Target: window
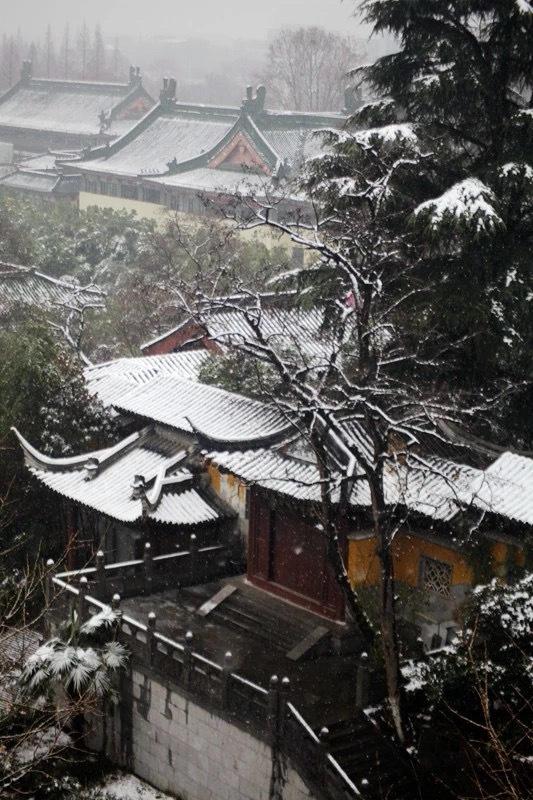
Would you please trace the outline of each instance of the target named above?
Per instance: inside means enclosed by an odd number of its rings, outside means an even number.
[[[98,185],[96,181],[91,181],[87,180],[86,183],[86,191],[90,193],[98,193]]]
[[[180,211],[180,199],[178,195],[171,195],[170,200],[170,206],[171,210],[178,211]]]
[[[150,203],[159,204],[161,199],[161,196],[159,191],[152,189],[144,189],[144,197],[145,201]]]
[[[121,186],[121,197],[128,199],[137,199],[137,185],[123,184]]]
[[[449,598],[451,585],[452,571],[452,565],[431,558],[423,557],[421,564],[421,569],[422,585],[425,590],[443,595]]]

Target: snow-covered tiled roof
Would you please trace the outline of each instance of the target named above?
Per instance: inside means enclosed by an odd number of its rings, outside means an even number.
[[[241,188],[236,176],[241,174],[238,164],[232,162],[233,176],[224,174],[225,170],[211,169],[209,165],[239,136],[245,136],[264,162],[269,172],[274,173],[278,165],[285,162],[297,170],[306,158],[324,151],[324,146],[320,138],[313,135],[315,130],[342,126],[346,118],[339,114],[307,114],[261,110],[260,114],[243,109],[171,102],[164,102],[157,107],[122,138],[115,141],[107,153],[98,148],[81,165],[83,171],[114,174],[119,176],[162,177],[165,186],[215,191],[221,187],[228,192],[233,185],[233,192]],[[256,180],[258,176],[250,176],[250,182]],[[264,181],[257,188],[264,188]],[[168,168],[172,161],[173,169]]]
[[[389,464],[384,472],[386,504],[404,506],[415,512],[436,520],[449,520],[456,515],[464,498],[465,490],[479,474],[479,470],[433,458],[407,467],[397,464]],[[320,503],[321,495],[321,478],[317,466],[310,461],[292,458],[277,450],[261,448],[253,450],[233,451],[211,450],[205,453],[207,459],[236,475],[246,482],[298,500]],[[367,482],[360,469],[351,493],[350,502],[353,507],[369,508],[371,504],[370,492]],[[333,487],[332,500],[337,503],[339,497],[339,483]]]
[[[533,525],[533,458],[515,454],[511,452],[504,452],[494,463],[487,467],[473,487],[474,495],[474,503],[478,508],[527,525]]]
[[[93,287],[83,288],[75,284],[53,278],[32,268],[24,267],[17,265],[0,263],[0,313],[7,313],[15,305],[20,303],[37,306],[41,308],[50,309],[66,305],[76,306],[102,304],[104,299],[104,293]]]
[[[26,465],[38,480],[57,493],[119,521],[133,523],[141,520],[143,512],[143,501],[133,485],[142,475],[148,505],[147,512],[152,521],[182,526],[213,522],[226,515],[195,486],[192,474],[182,466],[186,455],[173,440],[151,426],[130,436],[115,446],[81,456],[69,458],[50,458],[37,451],[15,430],[24,452]]]
[[[324,323],[324,312],[322,308],[315,307],[311,309],[302,309],[264,308],[257,317],[261,333],[277,351],[298,347],[303,354],[317,356],[323,355],[325,350],[329,353],[327,331],[323,329]],[[207,320],[209,335],[218,342],[230,344],[234,340],[240,341],[255,338],[246,319],[246,312],[237,310],[226,311],[222,310],[211,314]]]
[[[317,306],[309,309],[264,307],[257,317],[262,334],[278,352],[297,349],[305,358],[314,360],[328,359],[337,343],[334,338],[330,338],[324,324],[324,310]],[[222,346],[255,339],[246,317],[247,313],[245,309],[231,308],[232,302],[228,302],[228,308],[223,308],[226,301],[222,300],[220,310],[211,311],[204,321],[209,337]],[[141,350],[146,350],[192,323],[188,320],[179,326],[141,345]]]
[[[276,407],[211,386],[188,380],[165,376],[137,385],[124,378],[112,376],[95,386],[96,393],[105,404],[121,411],[154,421],[186,433],[197,432],[208,439],[233,445],[251,442],[268,442],[281,439],[294,429],[291,423]]]
[[[167,175],[153,179],[153,182],[171,188],[181,188],[193,190],[199,192],[224,192],[231,194],[254,195],[263,194],[273,188],[270,179],[263,174],[256,174],[249,172],[243,172],[203,167],[171,175]]]
[[[0,178],[0,188],[28,191],[39,193],[52,193],[59,181],[58,175],[42,171],[36,171],[24,169],[20,169],[4,177]]]
[[[175,159],[179,163],[193,159],[212,149],[231,130],[236,118],[209,119],[199,115],[179,116],[162,116],[155,117],[149,124],[139,124],[137,136],[128,135],[124,142],[116,141],[108,156],[101,157],[82,163],[82,170],[109,173],[126,176],[149,175],[160,175],[168,172],[168,164]]]
[[[240,451],[205,451],[206,458],[240,478],[248,484],[259,486],[299,500],[320,502],[320,477],[316,465],[305,461],[288,457],[272,449],[260,448],[259,449]]]
[[[93,83],[78,81],[59,81],[44,79],[33,79],[27,82],[22,82],[0,99],[0,127],[22,128],[31,130],[94,136],[99,134],[101,128],[100,115],[103,111],[107,118],[116,106],[133,90],[130,84]]]
[[[325,149],[321,136],[315,132],[315,128],[309,127],[267,128],[262,128],[262,133],[272,148],[279,156],[282,161],[286,161],[292,165],[299,166],[307,159],[323,153]],[[317,130],[324,126],[317,126]]]
[[[98,387],[104,381],[112,383],[114,379],[118,378],[130,381],[134,384],[146,383],[161,376],[169,376],[191,380],[197,379],[199,369],[209,356],[208,352],[203,350],[196,350],[180,353],[172,353],[152,356],[130,357],[121,358],[88,367],[84,370],[84,376],[91,391],[98,391]]]
[[[23,168],[19,168],[14,172],[0,178],[0,188],[41,194],[46,193],[63,194],[76,194],[79,190],[79,177],[74,175],[63,175],[49,171],[31,170]]]

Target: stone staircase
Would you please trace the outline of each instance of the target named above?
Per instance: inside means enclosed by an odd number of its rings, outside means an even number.
[[[276,651],[281,655],[286,655],[296,645],[311,633],[317,625],[317,621],[311,618],[296,618],[292,613],[288,613],[286,603],[282,608],[285,613],[281,624],[280,613],[273,603],[264,602],[259,606],[254,598],[238,590],[211,612],[211,621],[222,624],[242,634],[249,635],[264,642],[270,648]],[[329,644],[329,636],[326,636],[322,646]],[[320,643],[313,650],[313,656],[320,648]]]
[[[329,732],[325,740],[326,747],[361,793],[362,797],[371,800],[421,800],[432,795],[421,794],[421,788],[413,767],[360,711],[351,718],[332,723],[328,727]]]

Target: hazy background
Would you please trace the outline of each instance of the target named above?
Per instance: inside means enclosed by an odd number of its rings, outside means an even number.
[[[130,63],[141,67],[145,87],[157,98],[163,75],[177,78],[179,100],[209,103],[240,103],[247,83],[264,82],[270,90],[266,105],[281,102],[274,86],[277,64],[269,63],[269,47],[281,32],[314,25],[350,42],[325,47],[331,63],[328,75],[321,78],[339,88],[330,110],[341,110],[343,77],[330,75],[336,63],[342,69],[372,59],[390,49],[390,43],[382,39],[369,40],[370,29],[362,22],[354,0],[186,0],[31,0],[0,0],[0,91],[18,81],[22,60],[32,60],[34,76],[75,80],[125,80]],[[350,52],[348,59],[340,51],[348,45]],[[283,107],[295,107],[289,99]]]
[[[49,22],[54,27],[62,27],[67,21],[76,26],[84,18],[89,26],[99,22],[109,35],[171,35],[179,38],[196,37],[220,38],[225,37],[237,38],[244,37],[265,38],[271,30],[290,25],[318,25],[346,33],[364,36],[366,32],[353,17],[355,3],[350,0],[249,0],[91,0],[87,2],[80,0],[1,0],[1,25],[7,32],[21,26],[30,36],[37,36],[43,32]]]

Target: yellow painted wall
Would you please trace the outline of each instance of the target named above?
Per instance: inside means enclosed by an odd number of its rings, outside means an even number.
[[[464,556],[455,550],[433,542],[407,534],[398,534],[394,542],[393,547],[395,574],[398,581],[414,587],[419,584],[420,560],[424,556],[450,564],[453,568],[451,581],[452,585],[472,585],[474,581],[474,571]],[[348,569],[350,580],[355,585],[370,586],[377,585],[379,578],[379,563],[376,551],[375,538],[373,536],[363,539],[349,539],[348,560]],[[491,547],[496,575],[498,571],[498,565],[506,560],[507,545],[497,542]]]
[[[205,222],[209,222],[209,218],[170,210],[166,206],[143,201],[92,193],[80,190],[79,199],[79,210],[85,210],[90,207],[97,207],[101,209],[111,209],[117,211],[135,212],[138,216],[148,219],[155,220],[158,224],[163,225],[168,220],[176,216],[190,227],[198,226]],[[266,227],[239,230],[238,234],[245,239],[251,240],[255,239],[269,247],[278,246],[284,246],[290,251],[293,246],[289,236],[281,235]],[[312,261],[312,255],[306,252],[304,256],[305,263]],[[233,225],[232,221],[228,221],[227,225]]]
[[[349,540],[348,549],[348,572],[350,580],[353,585],[364,586],[372,586],[377,584],[379,579],[379,564],[376,552],[376,547],[375,538],[372,536],[367,538],[354,540]]]
[[[153,219],[162,223],[169,213],[167,208],[163,206],[138,200],[132,200],[120,197],[116,197],[80,191],[79,198],[79,207],[81,211],[94,206],[103,209],[110,209],[118,211],[136,212],[140,216],[149,219]]]

